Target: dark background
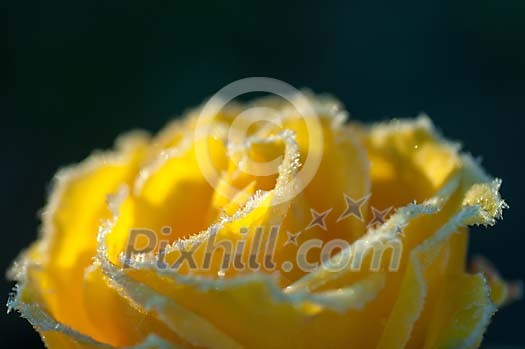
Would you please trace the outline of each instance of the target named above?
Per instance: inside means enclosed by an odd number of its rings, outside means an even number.
[[[466,150],[483,157],[484,166],[492,174],[503,179],[502,193],[512,208],[505,212],[505,219],[490,229],[474,229],[471,249],[492,259],[507,278],[524,278],[524,189],[523,152],[525,115],[525,2],[521,0],[437,1],[324,1],[317,3],[228,1],[224,4],[170,1],[26,1],[3,2],[1,23],[5,25],[4,73],[0,80],[5,84],[1,102],[1,130],[0,197],[3,228],[0,269],[4,270],[20,250],[35,238],[39,222],[36,213],[44,205],[47,185],[58,167],[84,159],[94,148],[108,148],[119,133],[136,127],[156,131],[170,118],[199,103],[227,84],[243,77],[264,76],[280,79],[297,87],[309,87],[318,92],[329,92],[342,99],[354,119],[370,121],[397,116],[414,116],[421,111],[427,112],[447,137],[462,141]],[[524,325],[525,306],[523,301],[498,312],[486,335],[486,344],[525,345]],[[0,317],[1,344],[11,347],[40,346],[38,336],[24,320],[12,314]],[[1,282],[0,296],[6,299],[12,284]]]

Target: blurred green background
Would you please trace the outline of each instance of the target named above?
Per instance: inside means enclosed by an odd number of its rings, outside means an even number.
[[[483,157],[483,164],[490,173],[503,179],[502,193],[512,208],[505,212],[505,219],[491,229],[475,228],[470,249],[491,258],[507,278],[524,278],[524,195],[525,179],[523,150],[525,115],[525,6],[524,0],[432,1],[383,1],[261,2],[231,1],[226,2],[136,1],[20,1],[0,4],[4,29],[4,86],[1,103],[1,210],[4,224],[0,265],[3,271],[19,251],[35,238],[39,222],[36,213],[45,204],[46,188],[55,171],[61,166],[82,160],[95,148],[108,148],[119,133],[136,127],[154,131],[189,107],[195,106],[227,84],[243,77],[264,76],[280,79],[298,88],[307,86],[317,92],[329,92],[340,98],[355,119],[370,121],[428,113],[447,137],[462,142],[466,150]],[[486,344],[525,345],[523,329],[525,306],[520,302],[498,312],[486,336]],[[37,347],[41,345],[36,334],[25,321],[12,314],[0,318],[0,343],[6,347]],[[2,281],[0,293],[6,299],[12,284]]]

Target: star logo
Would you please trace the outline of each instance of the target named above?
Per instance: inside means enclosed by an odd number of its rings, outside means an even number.
[[[322,228],[322,229],[326,231],[327,229],[326,223],[325,220],[328,215],[332,210],[332,208],[329,209],[321,213],[319,213],[315,210],[312,208],[310,209],[312,216],[312,220],[309,224],[306,229],[307,230],[315,226],[318,226]]]
[[[293,234],[288,231],[287,232],[287,236],[288,236],[287,240],[284,244],[284,246],[289,245],[287,244],[292,244],[296,246],[298,246],[297,237],[302,233],[300,232]]]
[[[405,237],[406,236],[403,229],[409,224],[407,223],[403,224],[396,224],[395,227],[395,234],[401,236],[401,237]]]
[[[379,225],[381,225],[385,223],[385,219],[387,215],[388,215],[392,208],[393,207],[389,207],[381,211],[372,206],[372,208],[371,206],[373,216],[371,221],[369,222],[368,227]]]
[[[368,194],[359,199],[360,200],[355,201],[349,196],[343,193],[347,208],[346,209],[343,213],[337,220],[337,222],[338,222],[348,217],[353,215],[354,216],[361,221],[363,221],[363,217],[361,211],[361,209],[365,202],[369,199],[370,195],[371,194]]]

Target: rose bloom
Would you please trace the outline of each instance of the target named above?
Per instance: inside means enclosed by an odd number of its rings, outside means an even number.
[[[48,348],[172,348],[477,348],[496,309],[518,295],[518,287],[505,283],[485,261],[475,263],[474,270],[466,271],[468,225],[493,225],[505,206],[499,194],[500,180],[490,178],[470,156],[459,152],[459,146],[441,138],[425,115],[414,120],[397,120],[368,126],[346,121],[346,113],[335,99],[306,94],[317,117],[312,125],[294,108],[277,98],[264,98],[247,105],[229,104],[217,113],[199,118],[201,107],[169,125],[154,138],[139,131],[118,138],[114,151],[95,153],[81,163],[59,171],[42,217],[41,237],[19,256],[9,275],[18,282],[8,306],[16,310],[33,325]],[[318,156],[314,172],[299,178],[309,156]],[[237,117],[251,106],[270,108],[254,111],[256,122]],[[275,171],[258,175],[253,163],[265,163]],[[341,248],[322,249],[335,240]],[[265,122],[266,110],[277,123]],[[312,240],[320,244],[303,249]],[[333,268],[347,257],[350,262]]]

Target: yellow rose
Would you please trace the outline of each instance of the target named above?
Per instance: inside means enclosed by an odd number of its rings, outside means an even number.
[[[518,290],[507,284],[484,263],[477,263],[478,274],[466,273],[465,263],[469,224],[493,225],[505,206],[498,192],[500,181],[490,178],[469,155],[458,153],[458,146],[439,137],[427,117],[366,126],[345,122],[346,114],[335,99],[308,95],[306,102],[314,113],[308,117],[278,98],[261,99],[250,105],[255,109],[243,114],[247,106],[231,103],[217,111],[204,113],[202,107],[174,122],[152,139],[144,133],[132,133],[118,139],[115,151],[96,153],[81,163],[58,172],[48,205],[43,211],[42,236],[20,257],[9,274],[19,282],[9,305],[30,321],[49,348],[177,347],[184,348],[477,348],[496,308],[516,296]]]

